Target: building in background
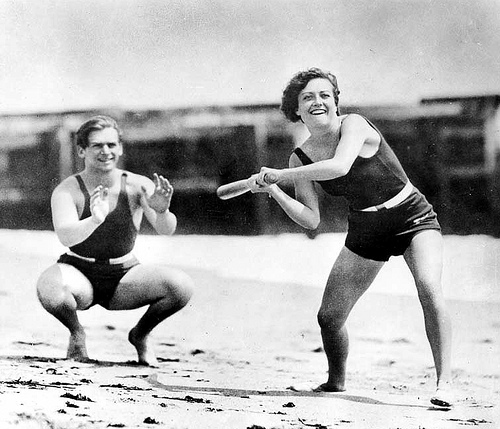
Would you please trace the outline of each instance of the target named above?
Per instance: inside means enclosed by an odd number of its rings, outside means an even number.
[[[246,194],[231,200],[220,201],[214,193],[219,185],[247,177],[264,165],[280,168],[287,166],[289,156],[294,147],[306,138],[303,125],[288,123],[281,114],[278,105],[252,105],[165,110],[130,111],[113,109],[33,115],[0,115],[0,228],[52,229],[50,211],[50,196],[53,189],[62,179],[82,169],[74,141],[74,133],[80,124],[94,114],[108,114],[116,118],[123,129],[124,155],[121,162],[123,168],[151,177],[154,172],[165,175],[174,184],[175,192],[172,209],[179,217],[178,234],[237,234],[246,235],[304,231],[289,219],[275,203],[264,195]],[[424,192],[438,212],[445,233],[467,234],[475,232],[500,236],[500,96],[426,99],[416,106],[343,106],[342,113],[357,112],[369,118],[379,127],[399,157],[412,181]],[[325,196],[321,202],[332,213],[311,236],[321,232],[346,231],[346,209],[344,200]],[[293,192],[292,186],[284,188],[288,192]],[[143,233],[151,231],[144,224]]]

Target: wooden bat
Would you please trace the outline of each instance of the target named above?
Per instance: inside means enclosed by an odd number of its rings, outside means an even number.
[[[241,195],[251,190],[248,184],[248,179],[243,179],[223,185],[218,188],[216,192],[217,195],[220,199],[225,200],[233,198]],[[272,184],[277,182],[277,178],[275,174],[271,173],[267,173],[264,178],[267,184]]]

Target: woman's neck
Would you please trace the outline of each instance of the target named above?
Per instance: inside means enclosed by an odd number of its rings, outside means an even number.
[[[313,140],[321,140],[325,138],[337,137],[340,133],[340,129],[341,123],[340,117],[336,116],[329,124],[308,128],[308,129]]]
[[[340,127],[323,127],[319,129],[311,130],[311,134],[309,139],[313,144],[320,145],[324,145],[331,146],[333,141],[336,146],[340,138]]]

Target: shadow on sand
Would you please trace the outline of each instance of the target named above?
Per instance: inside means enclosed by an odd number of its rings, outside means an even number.
[[[172,392],[196,392],[246,398],[252,396],[285,397],[303,397],[324,398],[339,399],[359,403],[371,405],[378,405],[425,409],[434,408],[423,405],[411,404],[391,403],[382,401],[366,396],[354,395],[346,394],[342,392],[333,393],[327,392],[298,392],[290,390],[257,390],[199,386],[168,385],[158,381],[158,374],[153,374],[146,378],[152,386]],[[447,411],[445,408],[440,410]]]
[[[284,397],[299,397],[322,398],[338,399],[362,404],[425,409],[435,411],[449,411],[449,409],[445,408],[415,404],[387,402],[383,401],[367,396],[347,394],[343,392],[310,392],[306,391],[300,392],[289,390],[261,390],[220,387],[194,386],[172,385],[162,383],[158,379],[158,372],[148,374],[136,375],[145,380],[153,387],[159,388],[171,392],[175,392],[190,393],[195,392],[234,397],[247,398],[251,396]],[[70,363],[72,367],[87,367],[91,366],[104,367],[131,367],[147,369],[156,369],[154,368],[141,365],[134,361],[110,361],[94,360],[90,359],[84,362],[78,362],[62,358],[58,358],[38,356],[26,356],[0,356],[0,360],[14,361],[19,362],[39,362],[67,364]]]

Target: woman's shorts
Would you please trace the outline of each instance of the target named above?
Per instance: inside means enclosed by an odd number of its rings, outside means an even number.
[[[387,261],[392,256],[402,255],[409,246],[414,236],[424,230],[441,230],[439,222],[431,204],[426,199],[415,187],[413,193],[400,204],[392,208],[373,212],[350,210],[348,220],[348,232],[345,244],[349,250],[365,258],[380,261]]]
[[[93,288],[93,301],[92,305],[98,304],[107,309],[120,281],[129,270],[140,263],[134,256],[124,263],[118,264],[112,264],[86,261],[71,255],[64,254],[60,256],[57,262],[67,264],[72,266],[79,270],[90,282]]]

